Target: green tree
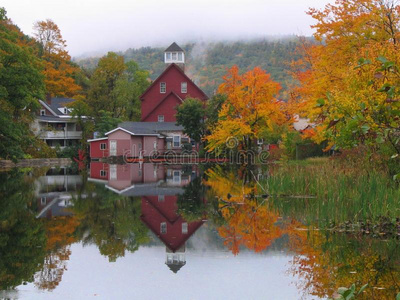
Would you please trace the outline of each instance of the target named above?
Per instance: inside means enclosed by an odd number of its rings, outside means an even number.
[[[184,127],[184,133],[188,135],[192,139],[198,142],[200,142],[205,132],[205,125],[204,121],[205,115],[205,110],[203,102],[197,99],[193,98],[186,98],[183,104],[182,104],[177,107],[177,115],[176,113],[177,124]]]
[[[94,117],[97,119],[100,115],[100,110],[111,112],[113,117],[119,118],[119,117],[123,116],[123,112],[125,108],[124,105],[125,98],[117,97],[116,89],[117,83],[123,76],[127,66],[124,63],[124,58],[113,52],[109,52],[107,55],[101,58],[96,69],[95,70],[91,80],[90,88],[88,94],[88,103],[92,110]]]
[[[95,125],[95,131],[99,133],[101,135],[99,136],[104,136],[105,133],[115,128],[121,120],[121,119],[113,117],[111,112],[101,110],[100,112],[99,110],[99,115],[100,115]]]
[[[124,74],[117,82],[115,90],[117,102],[123,104],[124,111],[122,117],[127,120],[134,121],[139,121],[141,117],[141,104],[140,97],[148,87],[151,84],[148,80],[149,76],[148,72],[141,69],[138,64],[134,61],[129,61],[125,64],[126,66],[126,70]]]
[[[42,223],[36,219],[34,213],[28,208],[34,205],[34,184],[25,174],[18,170],[14,170],[10,172],[0,172],[0,290],[11,289],[23,283],[32,281],[34,273],[40,270],[45,254],[46,237],[44,228]]]
[[[39,59],[34,55],[34,51],[31,39],[24,35],[6,16],[6,11],[1,8],[0,17],[0,146],[0,157],[15,160],[23,157],[25,148],[32,144],[35,138],[28,128],[33,119],[32,112],[39,108],[38,98],[44,97],[44,78],[42,74],[42,65]]]

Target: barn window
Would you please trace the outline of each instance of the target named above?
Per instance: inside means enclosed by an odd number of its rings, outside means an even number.
[[[160,85],[160,93],[166,93],[166,83],[165,82],[161,82]]]
[[[184,222],[183,224],[182,222],[182,234],[187,234],[188,232],[188,223]]]
[[[164,115],[158,115],[158,122],[164,122]]]
[[[181,93],[187,93],[187,82],[182,82],[181,85]]]
[[[100,176],[102,177],[106,177],[107,175],[107,171],[103,170],[100,171]]]
[[[104,143],[101,143],[100,146],[100,150],[106,150],[106,145],[108,144]]]
[[[160,222],[160,230],[161,234],[166,234],[167,232],[167,224],[166,222],[162,222],[161,224]]]

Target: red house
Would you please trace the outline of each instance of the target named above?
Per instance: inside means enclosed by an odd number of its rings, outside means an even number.
[[[181,104],[186,97],[197,98],[204,101],[208,99],[207,95],[184,73],[185,53],[175,42],[167,48],[164,53],[164,61],[167,65],[167,67],[163,73],[157,78],[141,96],[141,108],[142,116],[141,121],[146,122],[176,122],[176,106]]]
[[[187,97],[195,98],[205,101],[209,98],[184,72],[185,53],[175,42],[164,51],[164,61],[167,66],[163,73],[157,78],[141,96],[141,122],[126,122],[122,123],[115,129],[107,133],[105,138],[99,138],[88,140],[90,144],[90,158],[97,159],[116,156],[124,156],[138,158],[146,157],[156,155],[163,155],[169,151],[180,152],[184,144],[191,142],[189,138],[183,134],[183,126],[176,126],[176,107],[184,102]]]

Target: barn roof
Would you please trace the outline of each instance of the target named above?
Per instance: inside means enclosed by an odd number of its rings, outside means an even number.
[[[166,52],[179,51],[183,52],[184,50],[174,42],[164,51]]]

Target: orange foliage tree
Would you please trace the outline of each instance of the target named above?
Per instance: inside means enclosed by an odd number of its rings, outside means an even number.
[[[224,244],[231,250],[234,255],[238,255],[241,245],[256,252],[260,252],[270,246],[272,242],[284,233],[276,224],[279,216],[266,205],[265,201],[256,197],[257,191],[257,187],[251,183],[241,181],[234,172],[223,172],[221,168],[217,168],[208,170],[205,184],[211,188],[211,192],[218,198],[218,207],[226,223],[222,226],[218,228],[218,233],[224,240]]]
[[[46,90],[51,96],[66,97],[73,97],[82,89],[75,81],[74,77],[80,69],[71,62],[71,58],[66,49],[66,42],[62,37],[59,27],[51,20],[47,19],[46,21],[39,21],[34,24],[35,38],[40,45],[39,56],[45,61],[45,67],[44,71]]]
[[[70,245],[76,241],[74,234],[76,229],[80,223],[79,219],[75,216],[60,216],[45,221],[47,240],[46,248],[47,254],[44,260],[43,266],[40,272],[35,275],[35,284],[39,289],[48,290],[54,290],[62,280],[63,273],[67,269],[66,262],[68,261],[71,254]]]
[[[278,83],[273,81],[268,73],[257,67],[241,75],[237,66],[233,66],[224,78],[224,83],[220,85],[218,92],[227,96],[227,99],[223,105],[219,113],[219,120],[211,129],[211,134],[206,137],[208,144],[208,150],[219,153],[225,148],[227,140],[234,138],[240,143],[243,148],[249,149],[253,140],[262,137],[269,131],[273,130],[275,124],[281,125],[288,121],[286,116],[283,111],[283,102],[279,101],[276,97],[281,87]]]
[[[294,77],[300,84],[292,89],[291,106],[294,111],[314,122],[317,126],[308,135],[318,142],[327,140],[339,147],[354,147],[360,144],[369,144],[373,146],[380,143],[391,142],[399,133],[399,102],[394,100],[399,96],[400,78],[398,67],[400,63],[398,52],[400,32],[400,7],[392,0],[337,0],[334,5],[330,4],[322,10],[310,9],[309,14],[318,22],[313,26],[316,30],[315,37],[317,44],[305,44],[299,49],[303,55],[302,59],[294,63]],[[392,143],[396,151],[400,153],[400,147]]]

